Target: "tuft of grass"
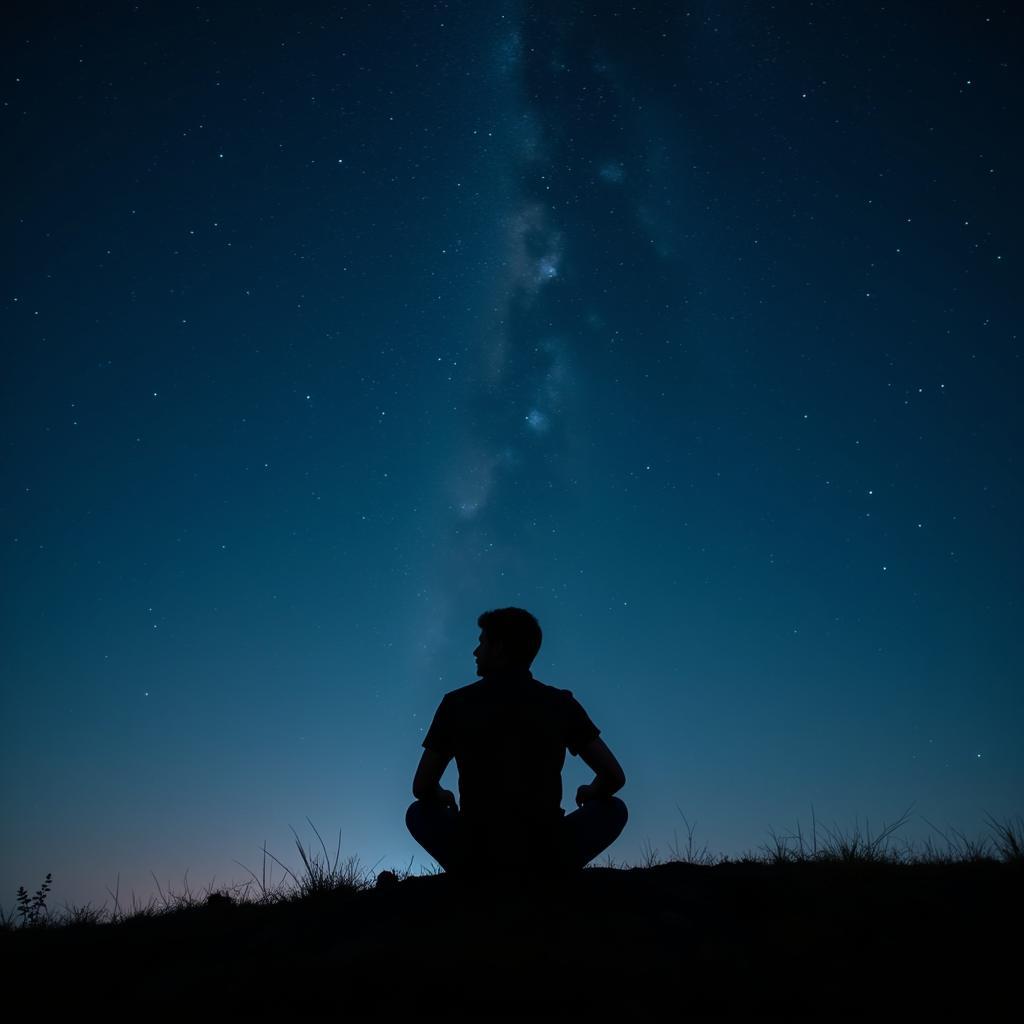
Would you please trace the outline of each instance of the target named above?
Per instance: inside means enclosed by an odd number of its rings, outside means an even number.
[[[1024,821],[1019,818],[1015,821],[1011,820],[1004,823],[999,822],[990,815],[986,814],[989,826],[994,834],[994,843],[1001,858],[1004,862],[1020,865],[1024,862]]]
[[[853,830],[845,832],[836,825],[831,829],[821,825],[822,840],[819,844],[819,826],[812,806],[812,826],[810,836],[806,840],[798,820],[795,833],[781,836],[769,829],[772,845],[762,844],[763,861],[772,864],[818,862],[857,864],[904,863],[905,855],[891,848],[892,835],[909,820],[911,807],[907,809],[896,821],[889,825],[883,823],[881,831],[873,837],[871,833],[870,822],[866,821],[864,834],[860,830],[859,823],[855,821]]]
[[[907,859],[917,863],[977,863],[992,860],[988,839],[971,840],[960,831],[952,827],[947,834],[922,815],[922,820],[946,841],[946,851],[935,850],[930,840],[926,841],[924,854],[907,849]]]
[[[358,870],[358,856],[350,857],[342,869],[338,871],[338,858],[340,854],[341,834],[339,829],[338,848],[332,865],[322,838],[311,821],[307,818],[322,846],[325,860],[321,863],[318,854],[311,859],[296,834],[296,843],[305,868],[305,875],[300,878],[270,853],[272,860],[280,866],[295,884],[295,888],[283,896],[288,901],[298,900],[340,892],[352,893],[372,887],[367,877]],[[262,880],[257,878],[245,865],[240,865],[251,874],[260,887],[262,900],[279,900],[282,894],[268,889],[266,883],[266,845],[264,844],[264,867]]]
[[[718,858],[709,852],[706,844],[698,849],[694,842],[694,831],[697,824],[691,825],[677,803],[677,808],[687,830],[687,840],[685,849],[680,852],[677,831],[673,829],[674,841],[673,851],[674,855],[670,863],[682,863],[690,865],[713,865]]]
[[[644,854],[643,867],[648,869],[661,863],[657,850],[650,847],[650,840],[648,836],[645,840],[648,848]]]
[[[828,841],[824,847],[823,853],[819,855],[820,859],[848,863],[901,863],[900,854],[890,848],[890,840],[893,834],[909,820],[911,807],[906,810],[893,824],[887,826],[883,823],[881,832],[875,837],[871,836],[870,822],[866,821],[863,837],[855,820],[853,832],[844,833],[837,827],[833,830],[824,828]]]
[[[82,907],[70,907],[65,903],[65,913],[60,924],[69,927],[92,927],[103,923],[104,913],[103,908],[93,908],[90,903]]]
[[[674,841],[672,848],[674,856],[666,863],[682,863],[690,865],[701,865],[710,866],[720,862],[723,858],[717,857],[709,852],[706,844],[698,848],[694,842],[694,832],[696,823],[691,825],[677,803],[677,808],[682,818],[687,831],[687,839],[685,848],[681,851],[679,847],[678,830],[673,829]],[[648,847],[644,854],[643,867],[650,868],[662,863],[657,849],[651,849],[649,837],[646,841]]]

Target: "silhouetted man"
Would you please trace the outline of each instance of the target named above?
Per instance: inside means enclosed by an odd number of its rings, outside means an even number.
[[[406,826],[420,845],[450,874],[479,877],[489,871],[562,876],[582,868],[621,835],[629,815],[625,803],[613,794],[625,785],[625,776],[617,760],[599,737],[599,731],[570,690],[554,688],[534,678],[529,667],[540,648],[543,635],[536,619],[524,609],[510,607],[482,613],[477,620],[481,631],[474,655],[481,680],[445,694],[421,745],[425,748],[413,782],[415,801],[406,812]],[[561,807],[563,766],[566,748],[596,772],[593,783],[577,788],[577,810],[567,816]],[[439,781],[453,756],[459,769],[460,810],[451,791],[442,789]]]

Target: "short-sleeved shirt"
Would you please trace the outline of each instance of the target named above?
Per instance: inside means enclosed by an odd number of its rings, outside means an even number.
[[[550,686],[534,678],[529,671],[492,673],[481,680],[445,694],[421,745],[456,761],[459,774],[460,816],[471,824],[487,825],[499,820],[505,827],[513,821],[523,825],[549,826],[563,816],[561,774],[567,748],[574,757],[601,733],[571,691]]]

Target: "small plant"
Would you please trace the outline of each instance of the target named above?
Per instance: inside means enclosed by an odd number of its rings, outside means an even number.
[[[649,836],[646,841],[647,845],[647,850],[644,854],[644,868],[650,868],[661,863],[657,849],[651,848]]]
[[[31,899],[23,886],[18,887],[17,900],[19,907],[17,912],[21,917],[23,926],[35,926],[41,923],[45,923],[45,918],[49,915],[46,906],[46,897],[51,885],[52,873],[48,873],[42,885]]]
[[[674,829],[675,844],[674,849],[675,861],[691,865],[712,865],[716,864],[716,858],[708,851],[706,843],[699,851],[695,849],[693,838],[695,823],[692,827],[677,804],[677,809],[682,817],[687,830],[687,843],[685,852],[681,853],[679,849],[677,833]]]

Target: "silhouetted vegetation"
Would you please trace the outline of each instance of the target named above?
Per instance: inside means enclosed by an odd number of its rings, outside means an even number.
[[[932,827],[945,846],[896,844],[908,814],[881,829],[824,827],[812,816],[811,830],[776,834],[759,851],[732,858],[709,853],[688,822],[682,847],[677,833],[667,862],[648,846],[641,866],[589,866],[568,883],[554,885],[535,870],[466,882],[437,870],[361,872],[354,857],[339,869],[340,840],[333,864],[318,833],[325,860],[308,853],[295,836],[304,871],[299,877],[264,848],[263,871],[239,886],[196,894],[163,892],[145,907],[123,908],[115,890],[113,910],[75,907],[53,916],[45,905],[51,874],[31,900],[23,887],[18,892],[20,924],[0,910],[4,961],[27,987],[46,983],[48,999],[79,989],[85,1006],[96,994],[161,995],[161,1003],[226,997],[234,1005],[314,1006],[324,1001],[349,1008],[424,1009],[432,1006],[519,1009],[655,1009],[670,997],[705,1012],[744,1009],[810,1013],[822,999],[839,1000],[843,1008],[942,1005],[968,998],[976,1009],[1010,993],[1018,942],[1024,823],[989,820],[990,836],[977,841]],[[277,887],[267,876],[267,857],[285,873]]]

